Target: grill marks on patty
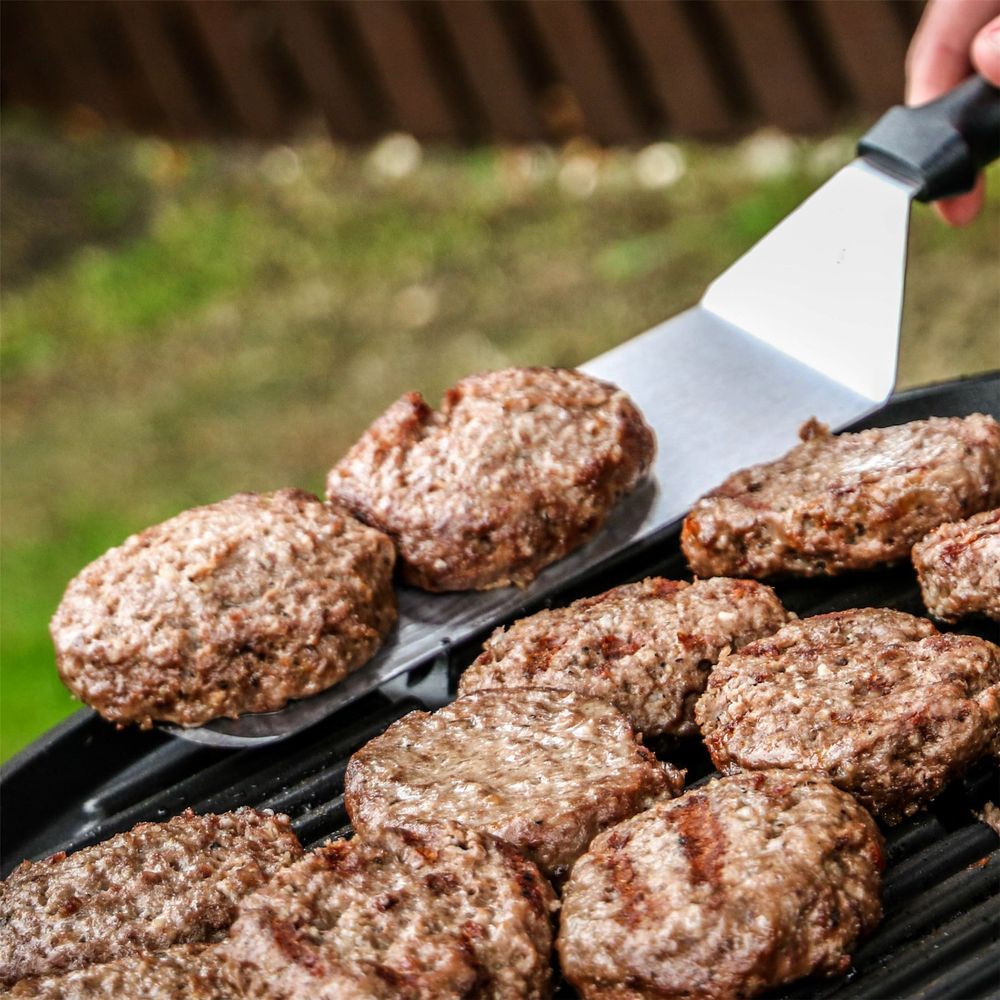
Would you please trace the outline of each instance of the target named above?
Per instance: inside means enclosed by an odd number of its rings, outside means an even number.
[[[707,798],[700,796],[682,797],[677,808],[671,816],[677,827],[680,846],[688,860],[692,882],[696,885],[706,885],[713,894],[720,890],[726,847],[725,834],[716,817]]]
[[[533,865],[504,843],[452,823],[384,829],[374,834],[322,846],[277,877],[267,887],[245,901],[227,940],[219,947],[230,976],[246,994],[255,997],[309,997],[318,1000],[351,997],[422,1000],[476,996],[491,1000],[541,1000],[549,994],[554,893]]]
[[[430,591],[485,589],[513,584],[526,586],[542,568],[587,541],[601,526],[617,501],[636,487],[650,466],[656,449],[653,434],[633,402],[616,387],[572,370],[544,368],[514,368],[468,376],[445,394],[440,411],[434,412],[417,392],[404,396],[379,417],[327,476],[327,495],[390,536],[398,547],[403,579]]]
[[[855,943],[878,923],[882,838],[870,816],[851,798],[814,774],[765,771],[714,780],[671,801],[664,800],[597,837],[576,864],[565,887],[557,946],[564,973],[585,1000],[698,997],[715,1000],[754,996],[771,987],[816,972],[829,974],[845,971]]]

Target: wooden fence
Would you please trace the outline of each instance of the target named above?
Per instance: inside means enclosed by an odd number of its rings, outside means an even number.
[[[5,0],[0,6],[0,91],[4,105],[25,105],[63,116],[85,109],[108,124],[175,137],[237,136],[270,141],[292,136],[322,119],[337,140],[365,141],[391,130],[403,130],[426,140],[560,140],[583,133],[603,143],[634,143],[669,134],[725,136],[767,123],[795,132],[819,129],[853,115],[870,115],[901,98],[904,52],[921,10],[919,0],[329,0],[68,0]]]

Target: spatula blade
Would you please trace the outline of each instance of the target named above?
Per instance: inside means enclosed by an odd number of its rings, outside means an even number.
[[[875,169],[858,159],[840,171],[711,284],[702,300],[704,307],[754,337],[875,402],[883,402],[895,387],[910,208],[917,187]]]

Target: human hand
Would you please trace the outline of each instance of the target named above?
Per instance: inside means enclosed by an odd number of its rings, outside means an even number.
[[[915,34],[907,56],[906,104],[912,105],[923,104],[950,90],[975,70],[994,85],[1000,86],[1000,0],[930,0]],[[971,192],[936,202],[935,207],[944,220],[954,226],[966,225],[974,219],[982,207],[984,196],[984,182],[981,174]]]

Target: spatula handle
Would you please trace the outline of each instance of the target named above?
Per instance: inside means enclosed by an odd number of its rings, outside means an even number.
[[[971,190],[979,169],[1000,157],[1000,90],[976,74],[939,98],[918,107],[893,107],[867,132],[858,145],[858,154],[883,171],[919,184],[916,198],[922,201],[930,201]]]

